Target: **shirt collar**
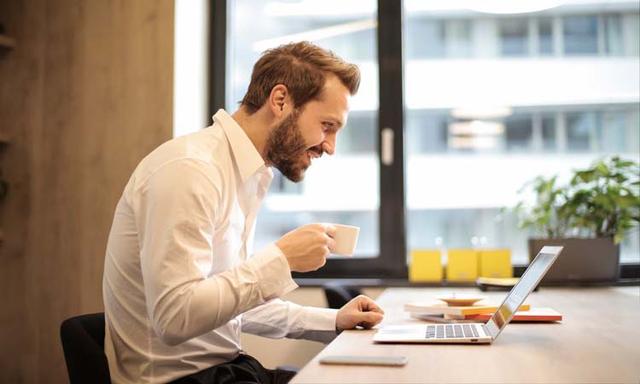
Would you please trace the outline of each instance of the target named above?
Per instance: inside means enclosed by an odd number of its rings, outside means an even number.
[[[223,109],[219,109],[213,117],[213,120],[221,126],[227,137],[243,182],[260,170],[261,168],[265,168],[265,162],[249,138],[244,131],[232,117]]]

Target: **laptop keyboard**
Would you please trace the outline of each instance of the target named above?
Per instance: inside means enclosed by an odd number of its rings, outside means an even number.
[[[428,339],[462,338],[466,338],[479,337],[478,333],[475,327],[468,324],[442,324],[440,325],[431,325],[427,326],[426,337]]]

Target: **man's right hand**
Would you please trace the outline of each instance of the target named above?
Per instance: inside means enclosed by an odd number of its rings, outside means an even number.
[[[336,230],[334,226],[327,224],[309,224],[298,228],[286,234],[275,243],[284,254],[292,271],[301,272],[307,272],[316,270],[323,266],[326,262],[326,258],[335,247],[335,241],[333,240]]]

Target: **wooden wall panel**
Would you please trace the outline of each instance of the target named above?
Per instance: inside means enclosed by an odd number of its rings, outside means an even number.
[[[17,383],[66,382],[67,378],[59,337],[59,325],[63,319],[77,314],[102,311],[101,284],[105,245],[115,205],[132,170],[140,159],[172,135],[173,27],[173,0],[88,0],[5,0],[0,3],[0,20],[17,42],[16,49],[0,58],[0,132],[8,133],[12,140],[0,165],[11,186],[10,196],[2,205],[2,219],[6,240],[0,251],[0,288],[4,305],[0,317],[0,381]]]

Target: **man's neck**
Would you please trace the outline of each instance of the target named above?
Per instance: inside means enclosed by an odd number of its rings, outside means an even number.
[[[266,161],[266,146],[270,130],[270,119],[266,116],[264,111],[260,110],[252,114],[250,114],[242,107],[231,115],[236,122],[243,130],[255,147],[265,161]]]

